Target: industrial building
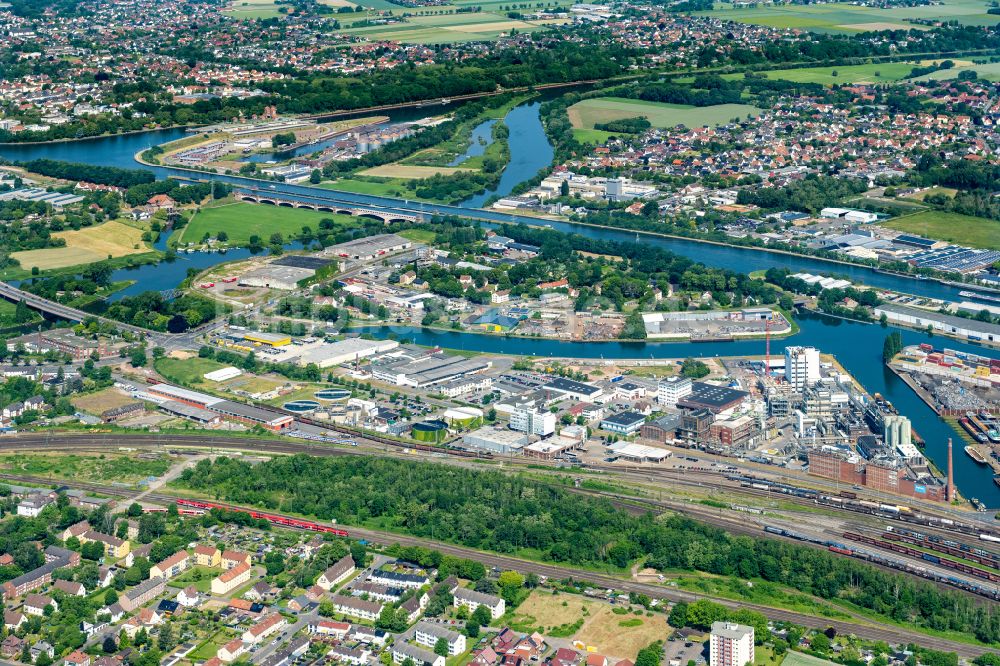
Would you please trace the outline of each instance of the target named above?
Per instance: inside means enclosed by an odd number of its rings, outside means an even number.
[[[240,276],[238,284],[242,286],[259,287],[291,291],[299,288],[299,282],[314,276],[316,272],[314,269],[273,264],[249,271]]]
[[[556,415],[550,411],[537,409],[532,406],[526,406],[518,405],[511,414],[509,424],[512,430],[542,437],[547,437],[555,432],[556,422]]]
[[[469,375],[483,372],[492,366],[492,362],[479,358],[469,358],[441,353],[436,353],[419,359],[405,358],[387,361],[377,364],[373,363],[372,372],[375,379],[396,385],[420,388],[441,384]]]
[[[526,434],[511,430],[489,426],[463,435],[463,444],[468,448],[477,449],[500,454],[508,454],[519,453],[529,441]]]
[[[819,351],[812,347],[790,346],[785,348],[785,377],[787,382],[794,387],[800,389],[820,380],[820,368]]]
[[[1000,341],[1000,325],[910,307],[888,303],[884,303],[874,308],[874,313],[877,318],[884,314],[889,323],[897,324],[924,329],[929,327],[936,331],[973,341],[983,341],[996,342]]]
[[[623,442],[617,442],[607,447],[609,456],[614,459],[637,463],[657,463],[661,462],[672,455],[669,450],[633,443]]]
[[[657,385],[657,402],[662,405],[671,407],[676,406],[677,402],[691,393],[692,389],[692,381],[690,378],[681,376],[673,376],[662,379]]]
[[[645,421],[645,417],[641,414],[634,412],[627,411],[612,415],[607,417],[601,421],[600,428],[607,431],[627,436],[637,433]]]
[[[584,383],[560,377],[557,377],[544,385],[543,388],[559,393],[578,401],[583,401],[594,402],[603,396],[603,390],[599,387]]]
[[[395,234],[382,234],[354,240],[325,248],[323,254],[327,256],[336,257],[358,261],[368,261],[387,254],[412,248],[413,243],[407,239]]]
[[[234,402],[206,394],[166,384],[156,384],[146,388],[145,393],[149,400],[157,403],[168,412],[179,412],[175,406],[163,407],[164,403],[173,402],[218,414],[224,418],[251,426],[259,425],[269,430],[277,432],[290,429],[294,423],[293,417],[257,407]],[[200,411],[190,414],[177,413],[186,418],[199,418]]]
[[[354,361],[381,353],[390,351],[399,347],[399,343],[392,340],[368,340],[360,338],[348,338],[346,339],[321,345],[305,352],[298,359],[299,365],[306,365],[314,363],[321,368],[326,368]]]
[[[678,407],[694,410],[707,410],[715,414],[719,414],[723,412],[737,408],[749,395],[746,391],[700,382],[692,382],[692,392],[676,402]]]

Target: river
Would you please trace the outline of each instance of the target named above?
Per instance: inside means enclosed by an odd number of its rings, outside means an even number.
[[[962,438],[881,363],[882,342],[887,331],[879,327],[804,313],[799,319],[802,333],[784,341],[772,341],[773,353],[780,353],[785,344],[809,344],[834,355],[869,391],[882,393],[913,421],[914,427],[927,442],[926,454],[941,468],[945,467],[947,438],[956,442],[954,461],[957,485],[966,497],[978,497],[992,507],[1000,507],[1000,493],[987,467],[976,465],[962,450]],[[722,246],[681,239],[663,238],[563,222],[545,222],[554,229],[600,239],[651,244],[682,254],[704,264],[748,272],[780,265],[796,271],[842,275],[873,286],[940,299],[958,300],[961,287],[885,274],[861,266],[839,265],[812,258],[769,253],[757,249]],[[425,344],[489,352],[576,357],[638,358],[762,354],[764,343],[751,341],[720,343],[585,343],[497,337],[455,332],[430,331],[414,328],[393,329],[397,334]],[[42,157],[76,162],[134,168],[133,154],[149,147],[185,136],[183,128],[50,144],[0,146],[0,156],[14,160],[28,160]],[[504,119],[509,129],[510,160],[495,191],[465,201],[462,207],[473,208],[493,194],[507,194],[518,183],[530,178],[552,160],[552,147],[545,136],[538,113],[537,99],[513,108]],[[246,248],[227,252],[180,254],[175,261],[117,270],[112,279],[137,282],[114,298],[149,290],[168,291],[186,277],[188,268],[202,268],[251,256]],[[275,184],[275,190],[299,196],[326,197],[333,195],[345,201],[399,207],[399,200],[323,190],[299,185]],[[939,337],[934,344],[991,354],[980,347]],[[903,329],[904,343],[913,344],[929,340],[927,334]],[[393,120],[413,119],[429,110],[412,109],[390,114]],[[520,221],[514,216],[496,213],[487,218],[488,226],[505,221]],[[425,205],[425,212],[461,212],[461,207]],[[225,181],[262,186],[258,182],[219,177]],[[154,169],[160,177],[178,172],[159,167]],[[157,242],[158,249],[165,249],[166,235]]]

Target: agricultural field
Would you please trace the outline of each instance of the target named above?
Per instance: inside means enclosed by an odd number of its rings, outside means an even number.
[[[352,217],[309,210],[239,202],[201,209],[179,233],[177,243],[199,243],[206,233],[212,238],[222,231],[228,234],[228,243],[232,245],[248,245],[251,236],[256,235],[266,244],[273,233],[281,233],[286,241],[300,234],[304,225],[316,232],[322,219],[333,219],[350,227]]]
[[[450,176],[463,171],[472,171],[476,169],[453,167],[421,166],[398,164],[388,164],[361,171],[359,175],[403,179],[418,179],[427,178],[436,175]]]
[[[576,130],[594,131],[595,124],[640,116],[647,118],[656,127],[671,127],[681,124],[690,127],[725,124],[735,118],[744,118],[749,115],[757,115],[761,110],[749,105],[727,104],[704,107],[698,107],[645,101],[613,97],[602,97],[583,100],[571,106],[567,111],[570,121]]]
[[[274,0],[233,0],[228,7],[223,11],[228,15],[240,19],[262,19],[271,18],[279,16],[278,6]]]
[[[842,66],[803,68],[765,71],[764,73],[768,79],[781,79],[798,83],[817,83],[825,85],[867,83],[881,83],[898,81],[908,77],[913,68],[918,65],[912,62],[895,62],[888,63]]]
[[[95,415],[99,415],[104,411],[132,403],[136,402],[135,399],[113,388],[107,388],[97,392],[84,395],[79,395],[71,398],[71,402],[76,409]]]
[[[965,62],[961,64],[956,62],[956,66],[949,69],[942,69],[914,79],[916,81],[939,80],[948,80],[956,78],[961,72],[968,71],[975,72],[979,78],[991,81],[996,81],[1000,80],[1000,63],[979,63]]]
[[[701,14],[722,20],[730,20],[778,28],[792,28],[831,33],[853,33],[877,30],[904,29],[921,29],[925,27],[908,21],[912,19],[937,19],[956,20],[965,25],[991,25],[997,22],[996,17],[986,14],[989,4],[986,0],[946,0],[940,4],[912,7],[898,7],[885,9],[861,6],[848,3],[836,3],[805,5],[789,5],[747,8],[735,8],[731,3],[719,2],[713,11]]]
[[[374,40],[392,40],[408,43],[426,44],[463,42],[495,39],[502,34],[508,34],[514,29],[521,33],[544,29],[551,25],[567,22],[561,19],[530,21],[509,19],[505,14],[486,10],[474,13],[440,13],[442,8],[436,7],[434,12],[407,12],[411,14],[405,23],[345,28],[344,33],[361,35]],[[398,12],[399,6],[391,5]],[[368,5],[371,0],[363,3]]]
[[[53,237],[65,239],[66,247],[31,250],[12,253],[24,269],[30,269],[37,266],[40,270],[49,270],[87,264],[105,260],[111,257],[119,257],[150,252],[150,248],[142,241],[142,230],[117,221],[110,221],[100,225],[55,233]]]
[[[126,484],[133,484],[149,477],[161,476],[167,472],[171,465],[169,457],[164,455],[151,458],[141,458],[133,456],[110,456],[106,455],[92,456],[52,454],[20,454],[0,456],[0,469],[8,473],[51,478],[73,479],[98,482],[105,481]]]
[[[893,218],[879,224],[896,230],[976,248],[991,249],[1000,249],[1000,221],[941,211],[925,211],[919,213]]]
[[[669,628],[662,613],[649,616],[627,612],[620,614],[613,611],[624,611],[606,603],[571,594],[562,593],[554,595],[550,592],[535,589],[515,611],[511,624],[522,630],[527,631],[534,628],[543,633],[559,637],[578,640],[602,654],[634,659],[639,649],[657,640],[661,640]]]

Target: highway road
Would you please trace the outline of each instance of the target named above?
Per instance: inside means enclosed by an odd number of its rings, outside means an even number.
[[[480,560],[488,566],[534,573],[551,578],[572,578],[586,581],[595,586],[645,594],[655,599],[674,602],[708,599],[733,607],[751,608],[772,618],[820,628],[831,626],[838,631],[896,644],[911,642],[936,649],[955,652],[964,657],[974,657],[987,650],[982,648],[897,627],[883,625],[859,616],[850,621],[822,619],[793,611],[756,604],[738,603],[705,595],[619,578],[615,576],[571,567],[530,561],[510,556],[484,552],[461,546],[410,536],[361,528],[347,527],[352,537],[379,543],[396,543],[434,548],[448,554]],[[42,450],[57,451],[106,450],[110,447],[133,448],[216,445],[222,448],[246,448],[247,442],[219,437],[169,435],[139,438],[129,435],[108,434],[104,436],[86,435],[59,436],[50,438],[31,436],[0,439],[0,450]],[[354,452],[282,440],[254,440],[254,450],[276,453],[309,453],[317,455],[350,455]],[[82,482],[65,482],[67,486],[118,497],[130,497],[134,491],[118,487]],[[165,491],[148,494],[147,499],[152,502],[170,503],[176,498]],[[51,483],[55,481],[31,477],[13,477],[17,480]]]

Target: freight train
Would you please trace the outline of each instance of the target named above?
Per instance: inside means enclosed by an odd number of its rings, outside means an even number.
[[[895,541],[906,542],[927,549],[963,558],[996,569],[1000,569],[1000,555],[975,547],[948,539],[943,539],[934,535],[928,535],[903,528],[887,526],[883,538]]]
[[[954,576],[947,576],[909,562],[890,557],[881,553],[870,551],[830,540],[823,539],[776,527],[766,526],[765,531],[769,533],[797,540],[805,541],[826,547],[828,551],[842,555],[857,558],[868,562],[908,573],[939,583],[955,587],[974,594],[994,600],[1000,601],[1000,592],[996,589]]]
[[[177,499],[176,503],[181,511],[189,509],[207,511],[213,509],[244,513],[248,514],[256,519],[262,519],[272,524],[284,527],[322,533],[332,534],[337,536],[348,537],[349,533],[345,530],[307,520],[298,519],[252,510],[233,507],[225,505],[186,499]]]
[[[802,488],[755,477],[736,474],[730,474],[726,478],[731,481],[739,482],[742,487],[749,488],[811,500],[817,504],[909,523],[922,526],[961,533],[981,540],[1000,543],[1000,532],[986,529],[981,526],[924,514],[907,506],[858,500],[856,493],[849,491],[841,491],[839,495],[825,494],[812,489]]]
[[[1000,573],[989,571],[947,558],[932,554],[912,547],[896,541],[887,540],[851,532],[846,532],[842,535],[847,539],[864,543],[926,561],[936,565],[955,570],[965,574],[984,579],[994,583],[1000,583]]]

